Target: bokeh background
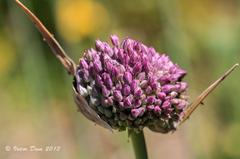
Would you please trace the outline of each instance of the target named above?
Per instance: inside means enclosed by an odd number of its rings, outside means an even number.
[[[0,159],[7,159],[124,159],[130,159],[134,158],[132,147],[125,132],[116,132],[112,133],[95,125],[86,119],[79,113],[73,101],[71,85],[72,81],[63,68],[53,55],[50,50],[29,20],[16,5],[13,0],[0,0],[0,133]],[[94,39],[109,40],[110,34],[118,34],[121,38],[132,37],[154,47],[161,53],[166,53],[177,63],[188,71],[188,75],[185,79],[190,85],[188,92],[190,99],[194,98],[213,81],[233,64],[240,61],[240,0],[123,0],[119,1],[107,0],[22,0],[44,23],[60,42],[71,57],[77,62],[84,50],[94,46]],[[213,93],[205,101],[205,105],[199,108],[194,114],[179,130],[172,134],[158,134],[145,129],[150,159],[240,159],[240,107],[239,103],[240,87],[239,81],[240,75],[239,69],[229,78]],[[13,146],[24,147],[33,145],[37,147],[54,146],[61,146],[60,152],[6,152],[5,146]]]

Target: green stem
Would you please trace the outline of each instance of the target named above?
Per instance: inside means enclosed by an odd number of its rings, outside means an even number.
[[[147,151],[144,135],[143,131],[142,131],[138,133],[137,133],[133,131],[134,132],[131,132],[130,136],[132,141],[135,154],[136,159],[148,159]]]

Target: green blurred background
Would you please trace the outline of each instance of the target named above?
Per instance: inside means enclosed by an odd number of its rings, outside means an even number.
[[[79,113],[73,101],[71,85],[72,81],[63,68],[53,55],[50,50],[29,20],[16,5],[13,0],[0,0],[0,138],[0,159],[7,159],[123,159],[134,159],[133,151],[126,133],[110,132],[95,125],[86,119]],[[240,0],[123,0],[119,1],[101,0],[22,0],[44,23],[60,42],[71,57],[76,61],[81,57],[84,50],[94,46],[94,39],[109,40],[110,34],[116,34],[123,38],[128,36],[139,40],[148,45],[154,46],[161,53],[167,53],[177,63],[188,71],[188,75],[185,79],[190,85],[188,93],[191,100],[233,64],[240,61]],[[239,101],[240,87],[239,82],[240,74],[238,70],[229,78],[205,101],[205,105],[199,108],[190,119],[176,133],[164,135],[145,130],[150,159],[240,159],[240,108]],[[32,145],[37,147],[54,146],[61,146],[60,152],[7,152],[4,147],[9,146],[27,147]]]

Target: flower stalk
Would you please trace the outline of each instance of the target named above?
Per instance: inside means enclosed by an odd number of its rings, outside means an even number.
[[[135,158],[138,159],[148,159],[148,157],[146,145],[145,140],[144,133],[143,131],[137,132],[132,131],[130,135],[132,142],[135,154]]]

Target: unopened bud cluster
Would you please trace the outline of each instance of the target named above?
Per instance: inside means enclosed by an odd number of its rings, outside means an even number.
[[[96,41],[96,48],[88,50],[80,60],[76,73],[75,82],[76,89],[86,100],[91,108],[92,107],[102,119],[108,123],[112,128],[120,130],[131,129],[138,131],[142,130],[145,126],[155,131],[167,132],[175,129],[174,123],[179,121],[184,109],[188,104],[184,94],[187,88],[187,82],[182,82],[182,78],[186,75],[186,71],[182,69],[171,61],[167,55],[157,53],[154,48],[145,46],[145,45],[137,41],[128,38],[120,42],[118,37],[114,35],[111,38],[112,45],[110,45],[106,42]]]

